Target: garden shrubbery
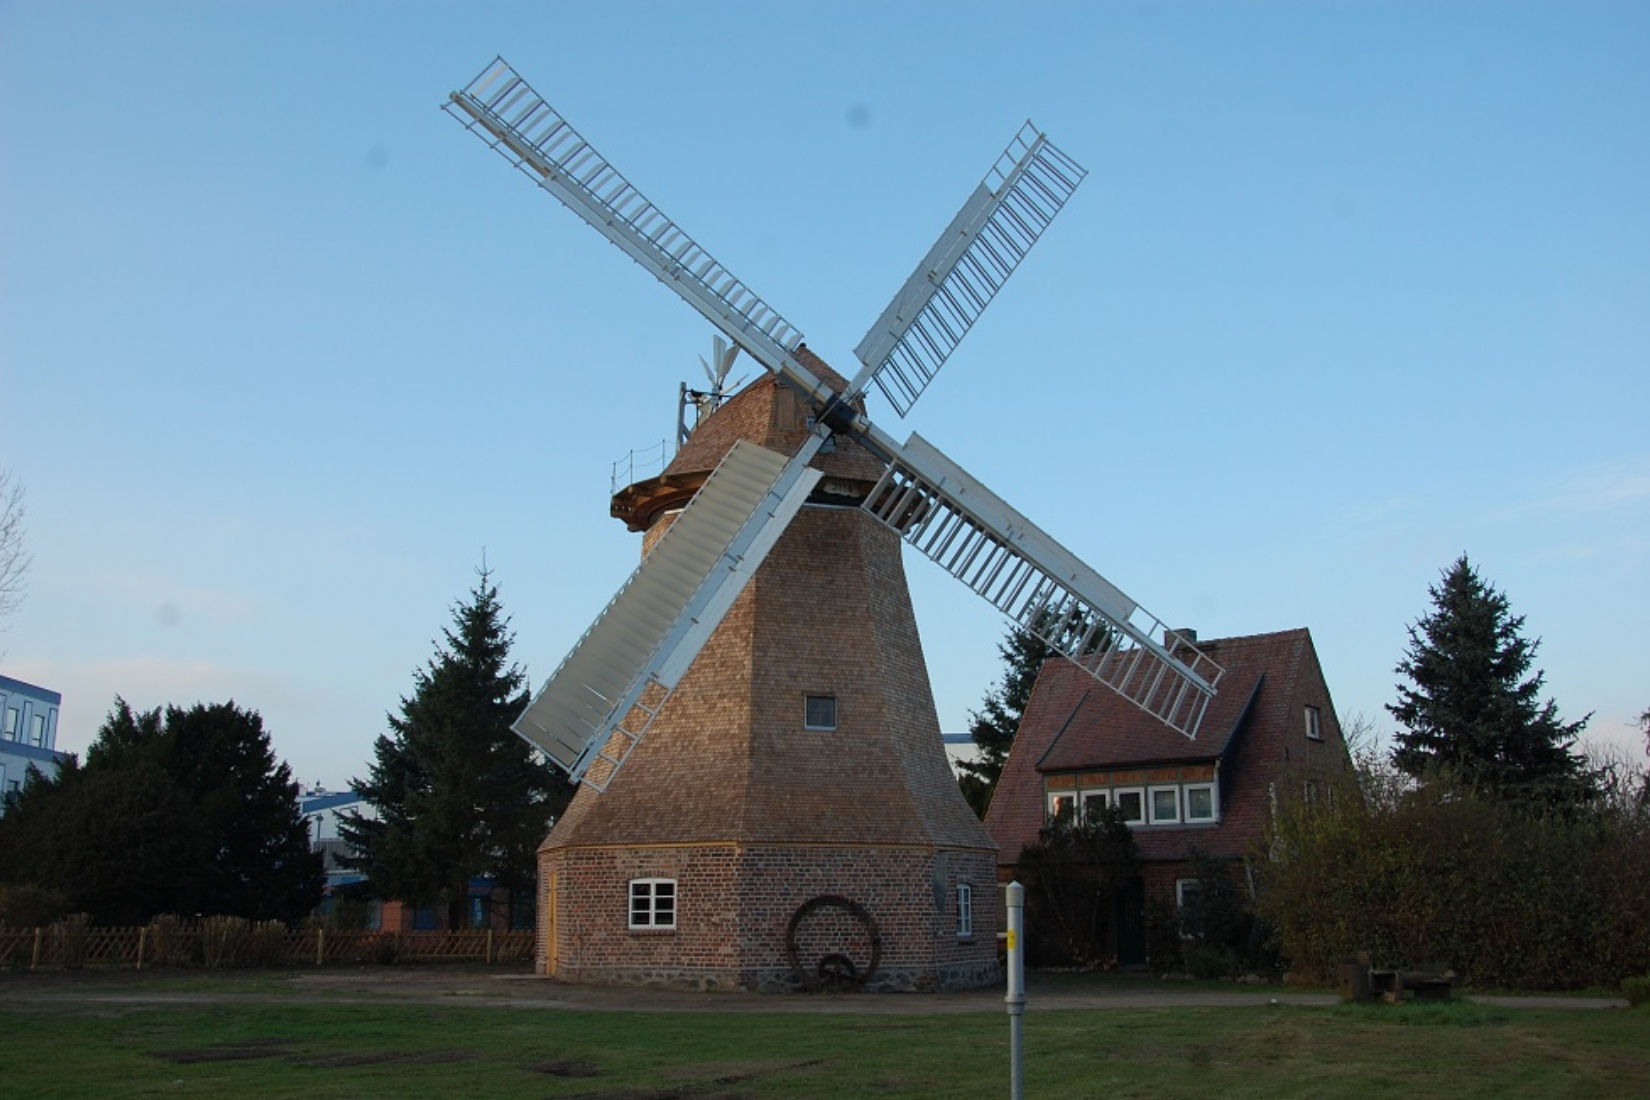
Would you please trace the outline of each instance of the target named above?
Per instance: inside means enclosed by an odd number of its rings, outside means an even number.
[[[1541,807],[1481,795],[1446,783],[1405,791],[1386,790],[1368,801],[1344,797],[1333,807],[1280,807],[1267,854],[1254,863],[1260,880],[1257,911],[1273,928],[1277,944],[1295,971],[1326,979],[1346,956],[1365,949],[1384,965],[1451,967],[1474,985],[1532,989],[1615,988],[1623,976],[1650,970],[1650,814],[1633,800],[1604,797],[1565,807]]]

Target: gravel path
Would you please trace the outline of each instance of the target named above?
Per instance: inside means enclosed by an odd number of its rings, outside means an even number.
[[[0,997],[12,1003],[33,1002],[169,1005],[283,1003],[468,1005],[582,1011],[773,1013],[879,1015],[944,1015],[1005,1012],[1001,989],[935,994],[764,995],[736,993],[697,993],[568,985],[532,975],[432,967],[280,973],[278,990],[203,989],[200,974],[186,971],[48,973],[0,975]],[[1098,984],[1075,990],[1069,982],[1047,983],[1032,976],[1028,983],[1027,1011],[1290,1005],[1331,1006],[1339,1001],[1334,994],[1272,986],[1244,987],[1226,990],[1189,989],[1166,983],[1162,989]],[[1504,1008],[1599,1009],[1628,1007],[1623,999],[1540,996],[1468,996],[1473,1003]],[[240,984],[236,978],[225,978],[226,987]]]

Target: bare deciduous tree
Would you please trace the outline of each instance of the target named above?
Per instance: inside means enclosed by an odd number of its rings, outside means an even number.
[[[21,603],[24,595],[26,574],[32,559],[23,545],[24,534],[25,496],[23,487],[9,470],[0,469],[0,628]]]

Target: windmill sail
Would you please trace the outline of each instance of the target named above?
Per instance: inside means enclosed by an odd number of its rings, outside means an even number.
[[[1028,121],[862,340],[855,353],[864,366],[848,391],[858,395],[869,378],[903,418],[968,330],[1087,174]]]
[[[786,364],[795,369],[791,381],[820,386],[790,356],[803,340],[803,334],[719,263],[642,194],[551,107],[503,59],[498,58],[461,91],[452,92],[444,109],[668,286],[771,371],[784,374]],[[817,395],[828,399],[828,390]]]
[[[822,475],[806,465],[822,440],[811,435],[812,444],[791,459],[748,442],[739,441],[511,727],[540,749],[573,778],[604,789],[781,533]],[[604,762],[593,776],[585,773],[597,761]]]
[[[862,507],[1025,629],[1035,634],[1107,686],[1179,732],[1193,738],[1223,670],[1216,663],[1177,637],[1140,606],[916,434],[910,436]]]

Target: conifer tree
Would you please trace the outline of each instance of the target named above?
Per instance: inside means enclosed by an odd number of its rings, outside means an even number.
[[[1552,805],[1586,797],[1594,785],[1581,757],[1571,749],[1591,715],[1570,723],[1560,721],[1554,701],[1539,699],[1545,677],[1541,670],[1530,672],[1539,642],[1522,637],[1524,617],[1511,615],[1508,597],[1484,582],[1463,554],[1444,574],[1441,584],[1429,588],[1435,609],[1408,628],[1409,646],[1395,670],[1410,682],[1397,685],[1399,703],[1386,707],[1405,728],[1396,735],[1393,762],[1411,776],[1449,781],[1497,797]]]
[[[555,816],[571,798],[572,788],[509,729],[527,702],[525,671],[508,661],[511,636],[490,573],[484,566],[467,602],[453,607],[454,626],[445,631],[428,666],[415,672],[413,693],[401,700],[400,713],[388,715],[390,733],[377,737],[367,778],[352,781],[352,789],[374,808],[377,816],[347,815],[339,830],[353,851],[341,861],[364,873],[374,894],[417,904],[446,906],[449,928],[467,925],[471,879],[487,875],[509,890],[514,902],[532,899],[536,850]]]
[[[0,823],[0,853],[10,877],[57,890],[102,923],[137,923],[159,913],[225,915],[296,922],[321,901],[324,878],[320,855],[313,851],[289,767],[276,758],[259,714],[227,703],[137,712],[119,699],[89,748],[85,765],[67,760],[55,778],[33,777]]]
[[[1056,652],[1041,637],[1016,626],[1010,630],[997,649],[1005,665],[1001,681],[984,695],[979,711],[970,711],[970,735],[979,752],[975,760],[959,762],[959,783],[966,799],[979,817],[984,817],[1021,721],[1034,684],[1045,660]]]

